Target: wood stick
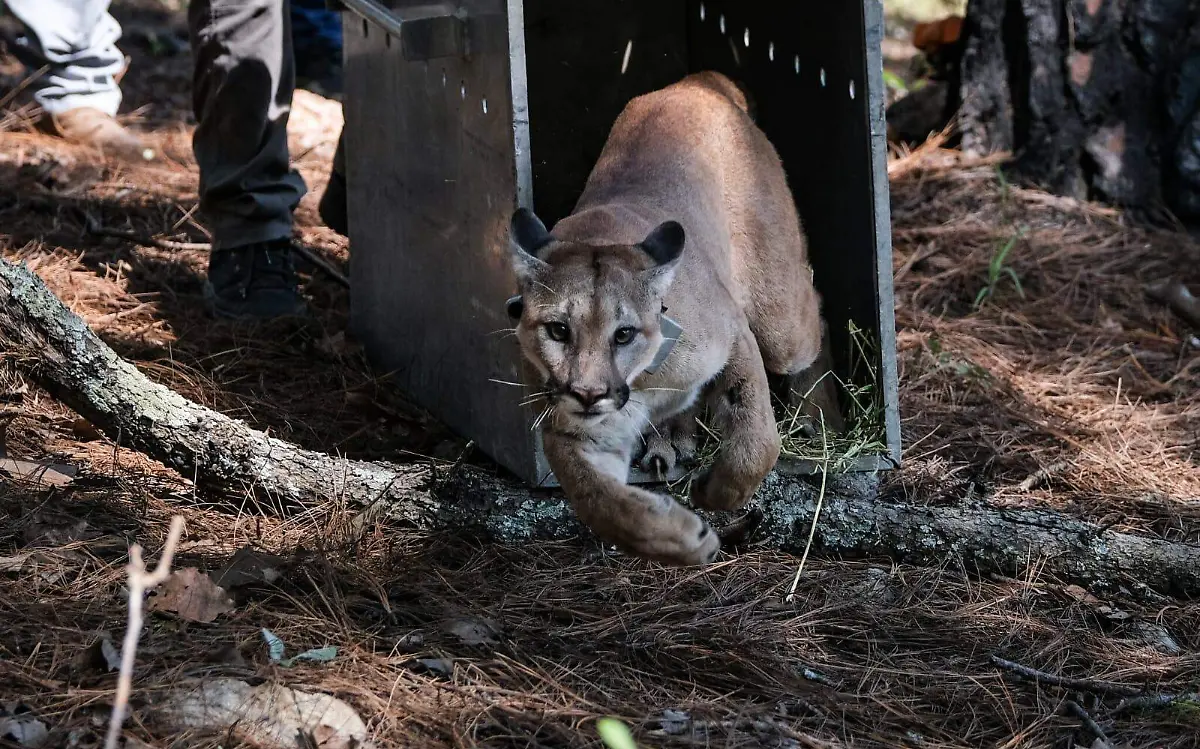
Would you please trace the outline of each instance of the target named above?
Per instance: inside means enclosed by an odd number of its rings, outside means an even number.
[[[129,578],[128,621],[126,633],[123,641],[117,691],[105,743],[105,749],[117,749],[132,689],[132,679],[137,647],[143,623],[143,606],[145,593],[165,581],[171,573],[171,565],[176,548],[184,527],[182,516],[174,516],[159,562],[153,572],[147,571],[141,555],[141,547],[135,544],[130,547],[127,569]]]
[[[494,540],[515,543],[577,536],[583,529],[558,494],[538,492],[488,470],[463,465],[451,470],[425,464],[400,465],[348,460],[300,448],[191,401],[150,379],[106,346],[81,319],[68,310],[29,268],[0,259],[0,347],[27,355],[14,357],[37,383],[110,436],[198,481],[199,487],[220,494],[249,485],[282,506],[313,507],[338,497],[419,530],[478,534]],[[1015,575],[1031,564],[1051,576],[1085,586],[1102,583],[1183,596],[1200,594],[1200,546],[1114,531],[1049,510],[995,508],[981,502],[942,507],[880,501],[874,497],[875,480],[867,474],[830,475],[813,552],[860,557],[886,557],[919,565],[942,566],[950,556],[962,556],[978,571]],[[765,479],[751,506],[762,515],[754,541],[795,553],[802,552],[820,492],[809,479],[773,472]]]
[[[1003,669],[1027,679],[1060,687],[1098,693],[1108,693],[1126,696],[1139,695],[1144,691],[1139,688],[1102,681],[1058,676],[992,655],[991,659],[994,664]]]

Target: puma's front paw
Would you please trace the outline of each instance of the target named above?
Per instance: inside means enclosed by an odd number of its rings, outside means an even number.
[[[706,521],[668,497],[662,497],[667,511],[645,519],[639,533],[639,538],[629,545],[630,551],[640,556],[667,564],[684,566],[708,564],[715,559],[720,550],[721,542],[719,537]]]

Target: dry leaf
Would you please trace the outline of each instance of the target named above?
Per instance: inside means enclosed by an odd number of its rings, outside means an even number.
[[[26,707],[17,703],[0,705],[0,740],[11,741],[17,745],[31,749],[37,749],[45,744],[49,732],[46,724],[32,716]]]
[[[234,610],[234,605],[226,590],[215,584],[210,577],[194,568],[183,568],[173,573],[159,589],[157,595],[150,601],[149,610],[167,611],[176,613],[180,618],[190,621],[207,623],[213,621],[219,616]]]
[[[81,418],[77,418],[71,423],[72,432],[75,438],[82,442],[88,442],[100,440],[102,436],[101,432],[92,424],[87,419]]]
[[[1076,600],[1089,605],[1094,606],[1101,604],[1101,601],[1082,587],[1077,585],[1068,585],[1063,590],[1067,595]]]
[[[481,645],[495,645],[501,633],[500,629],[496,623],[490,620],[471,617],[462,617],[447,621],[442,625],[445,631],[456,636],[465,644],[470,646]]]
[[[93,540],[99,537],[100,533],[90,528],[86,520],[54,514],[50,516],[35,515],[31,522],[23,531],[24,540],[28,545],[63,546],[85,540]]]
[[[250,546],[245,546],[237,551],[221,571],[215,575],[214,580],[220,586],[228,590],[250,584],[261,583],[274,584],[281,576],[280,570],[285,562],[284,558],[256,550]]]
[[[328,695],[308,693],[269,683],[254,687],[237,679],[219,678],[200,684],[194,688],[176,691],[158,709],[158,716],[176,730],[192,730],[215,733],[231,732],[244,741],[269,749],[370,749],[366,727],[359,715],[346,703]]]
[[[30,718],[0,718],[0,738],[12,740],[20,746],[35,749],[43,745],[49,733],[46,725],[41,721]]]
[[[29,483],[37,483],[47,486],[61,487],[71,483],[77,470],[72,467],[63,465],[6,458],[0,458],[0,473],[6,474],[14,480]]]
[[[1116,607],[1104,602],[1078,585],[1070,585],[1063,588],[1064,592],[1072,598],[1091,607],[1095,613],[1113,621],[1123,621],[1129,619],[1133,616]]]
[[[1154,622],[1139,621],[1128,624],[1128,635],[1135,641],[1149,646],[1165,654],[1172,655],[1182,654],[1184,650],[1164,626]]]
[[[50,549],[48,550],[35,550],[20,552],[11,556],[0,556],[0,572],[20,573],[40,564],[53,569],[56,573],[61,574],[61,566],[75,562],[80,556],[71,550]],[[47,578],[43,574],[43,579]]]
[[[114,645],[108,633],[101,633],[99,638],[77,656],[75,660],[75,668],[77,672],[97,672],[105,673],[117,671],[120,667],[121,653]]]
[[[410,664],[421,667],[416,671],[424,670],[442,676],[451,676],[453,672],[453,660],[442,658],[417,659]]]
[[[24,552],[9,556],[0,556],[0,572],[9,572],[18,573],[22,571],[30,559],[34,552]]]

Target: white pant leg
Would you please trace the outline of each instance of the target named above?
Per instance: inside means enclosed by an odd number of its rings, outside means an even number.
[[[31,86],[35,101],[51,115],[82,106],[92,107],[115,116],[121,102],[121,93],[116,81],[124,66],[124,55],[115,47],[121,33],[120,25],[108,12],[110,0],[2,0],[24,26],[26,32],[14,52],[33,73],[45,66],[49,68]]]

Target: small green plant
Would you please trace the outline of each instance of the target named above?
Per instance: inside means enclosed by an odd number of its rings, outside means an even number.
[[[903,95],[908,93],[908,87],[903,78],[895,72],[885,69],[883,72],[883,79],[886,87],[898,94]]]
[[[261,634],[268,647],[270,660],[285,668],[289,668],[301,661],[309,661],[321,663],[332,661],[337,655],[338,651],[337,647],[330,647],[308,650],[290,658],[285,658],[286,648],[282,639],[266,628],[261,628]]]
[[[1019,278],[1011,266],[1006,264],[1007,258],[1018,242],[1023,236],[1024,230],[1017,230],[999,249],[989,262],[986,285],[980,289],[974,300],[973,307],[976,311],[994,295],[1001,280],[1006,277],[1010,279],[1019,296],[1024,299],[1025,295]]]
[[[1001,204],[1007,205],[1011,196],[1011,185],[1003,169],[1002,165],[998,164],[993,168],[1000,186],[1001,194]]]
[[[597,723],[597,730],[600,737],[608,749],[639,749],[628,727],[618,719],[612,718],[601,718]]]
[[[933,357],[939,370],[948,370],[962,378],[983,381],[991,379],[991,375],[989,371],[973,361],[957,357],[950,352],[943,349],[940,339],[932,335],[927,342],[927,349]]]

